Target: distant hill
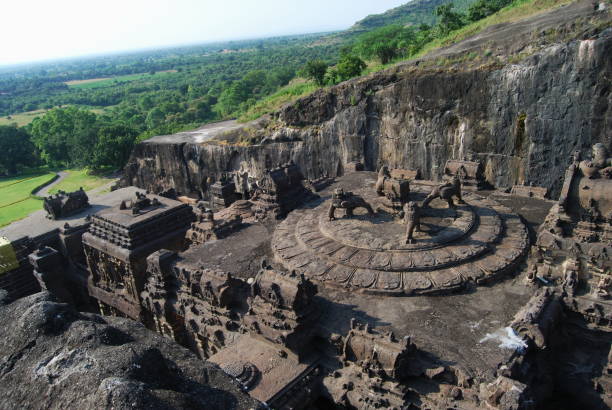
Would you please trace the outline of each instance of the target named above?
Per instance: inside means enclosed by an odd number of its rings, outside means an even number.
[[[455,4],[455,8],[459,10],[464,10],[477,0],[414,0],[405,4],[387,11],[381,14],[376,14],[370,15],[355,23],[352,27],[345,31],[336,35],[339,37],[352,37],[383,26],[392,24],[413,25],[424,24],[432,24],[436,22],[434,11],[437,6],[451,2]]]

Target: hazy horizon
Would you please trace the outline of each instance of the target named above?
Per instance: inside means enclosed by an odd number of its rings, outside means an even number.
[[[31,4],[12,2],[4,6],[6,16],[13,16],[0,24],[0,37],[3,41],[0,66],[24,64],[75,58],[208,43],[343,30],[370,14],[380,13],[408,2],[404,0],[337,0],[333,2],[317,0],[287,2],[278,0],[261,0],[256,3],[244,0],[227,0],[221,4],[208,0],[158,0],[154,1],[136,0],[120,2],[116,0],[109,0],[98,9],[84,9],[83,2],[72,0],[39,3],[33,8]]]

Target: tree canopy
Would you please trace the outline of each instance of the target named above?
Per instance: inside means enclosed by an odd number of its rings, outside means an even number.
[[[349,54],[344,54],[341,58],[336,66],[328,69],[326,75],[326,83],[330,84],[334,84],[351,79],[351,78],[359,76],[368,65],[363,60],[356,56]]]
[[[316,84],[320,86],[324,85],[324,79],[328,68],[328,64],[321,60],[312,60],[307,62],[304,68],[303,72],[306,78],[312,79]]]
[[[15,126],[0,126],[0,172],[11,175],[15,174],[18,170],[20,166],[30,166],[35,165],[34,147],[27,132],[23,129],[18,128]]]

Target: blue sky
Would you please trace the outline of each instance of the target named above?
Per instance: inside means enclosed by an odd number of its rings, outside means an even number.
[[[308,33],[343,29],[369,14],[381,12],[407,2],[407,0],[178,0],[108,0],[102,1],[80,0],[43,0],[17,1],[13,0],[2,3],[2,22],[0,26],[0,65],[56,58],[147,48],[225,40],[263,37],[287,34]]]

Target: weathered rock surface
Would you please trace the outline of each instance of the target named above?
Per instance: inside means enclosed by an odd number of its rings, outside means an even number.
[[[5,325],[0,337],[0,408],[31,408],[75,408],[82,409],[105,408],[123,409],[132,408],[165,409],[175,408],[242,409],[259,408],[259,404],[245,393],[221,370],[214,365],[203,362],[187,350],[145,328],[142,324],[125,319],[78,313],[68,305],[54,302],[48,293],[39,293],[3,306],[0,299],[0,321]]]
[[[258,177],[267,169],[294,159],[307,178],[342,174],[349,163],[362,162],[367,170],[375,170],[384,163],[392,168],[422,169],[424,179],[442,173],[446,160],[473,157],[484,162],[487,181],[499,187],[531,183],[549,188],[553,198],[558,195],[562,181],[559,177],[567,166],[570,155],[576,150],[587,152],[595,142],[611,143],[612,131],[609,76],[612,71],[612,29],[595,33],[572,33],[581,40],[553,43],[534,49],[531,44],[547,30],[575,27],[575,22],[592,18],[609,19],[608,12],[594,12],[591,2],[582,1],[532,18],[527,23],[518,22],[515,34],[511,24],[504,26],[503,42],[482,35],[476,40],[468,39],[450,48],[442,56],[452,58],[452,51],[479,50],[482,56],[491,47],[496,53],[507,44],[512,44],[511,51],[530,55],[517,64],[502,62],[458,66],[432,65],[432,60],[412,62],[315,92],[261,121],[245,125],[240,132],[232,122],[218,128],[216,139],[226,139],[242,132],[246,139],[264,141],[259,145],[243,146],[204,141],[200,138],[166,137],[154,138],[137,146],[126,169],[124,182],[155,191],[173,187],[182,193],[206,197],[207,178],[218,179],[221,173],[243,168]]]

